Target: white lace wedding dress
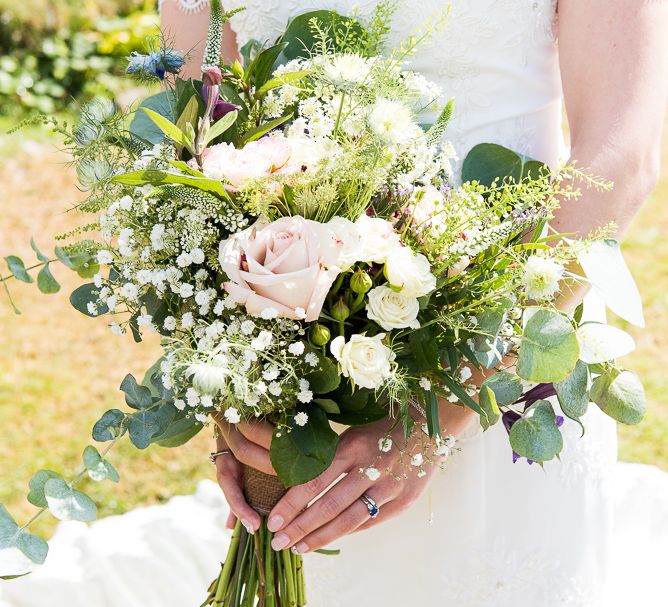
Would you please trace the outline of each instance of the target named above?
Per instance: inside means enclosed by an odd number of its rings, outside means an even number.
[[[658,569],[668,547],[668,476],[651,467],[616,464],[615,424],[593,407],[586,417],[587,434],[581,439],[578,425],[566,423],[566,446],[561,461],[541,467],[513,461],[504,428],[500,425],[484,434],[472,431],[421,500],[404,516],[336,543],[342,556],[308,555],[309,607],[430,607],[586,607],[665,604],[659,589],[663,574]],[[447,134],[463,157],[478,142],[496,142],[549,163],[557,163],[564,150],[561,126],[562,97],[558,67],[555,3],[551,0],[452,0],[451,24],[420,49],[412,61],[415,68],[442,85],[447,95],[457,97],[457,111]],[[54,542],[50,564],[35,575],[0,589],[0,602],[12,607],[45,604],[37,599],[48,592],[50,607],[184,607],[197,605],[225,550],[227,536],[223,530],[226,513],[218,488],[204,483],[195,497],[177,498],[166,506],[153,507],[96,523],[90,531],[77,524],[62,525]],[[331,8],[349,14],[354,3],[363,15],[373,10],[374,0],[223,0],[227,10],[243,4],[249,9],[232,20],[241,45],[251,38],[273,40],[291,15],[317,8]],[[442,11],[447,3],[438,0],[400,1],[391,38],[396,42],[419,28],[425,19]],[[177,0],[185,10],[197,10],[208,0]]]

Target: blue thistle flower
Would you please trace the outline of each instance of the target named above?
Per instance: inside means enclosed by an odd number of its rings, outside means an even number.
[[[143,54],[135,52],[128,58],[128,65],[126,69],[126,73],[131,74],[135,74],[141,77],[153,77],[164,80],[166,73],[177,74],[185,62],[184,56],[178,51],[168,48],[153,52],[149,54]]]

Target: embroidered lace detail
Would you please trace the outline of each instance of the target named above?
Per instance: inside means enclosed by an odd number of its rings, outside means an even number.
[[[158,5],[159,12],[166,1],[175,1],[179,9],[186,14],[190,14],[199,12],[210,5],[210,0],[159,0]]]

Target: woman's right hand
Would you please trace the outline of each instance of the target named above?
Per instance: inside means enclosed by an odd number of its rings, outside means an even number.
[[[246,501],[243,491],[243,464],[247,465],[271,475],[276,474],[271,463],[269,455],[269,449],[273,432],[273,426],[266,422],[261,422],[230,424],[220,414],[213,417],[221,433],[217,440],[217,451],[228,449],[233,453],[220,455],[216,459],[217,479],[234,516],[241,520],[250,533],[256,531],[260,525],[260,516]]]

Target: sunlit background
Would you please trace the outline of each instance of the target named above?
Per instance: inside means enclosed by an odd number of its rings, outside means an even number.
[[[53,250],[56,236],[82,223],[82,217],[66,211],[84,197],[76,188],[74,171],[68,166],[61,139],[40,126],[32,126],[10,135],[4,134],[28,115],[38,113],[55,114],[64,121],[74,121],[77,103],[96,95],[112,95],[126,102],[137,95],[119,75],[123,57],[142,47],[145,36],[158,33],[154,3],[125,0],[108,2],[71,0],[0,0],[0,258],[16,253],[28,261],[35,258],[28,241],[32,235],[42,251]],[[129,338],[112,336],[103,319],[92,320],[72,309],[67,296],[79,283],[76,276],[61,268],[53,269],[63,288],[57,295],[41,295],[33,285],[10,284],[12,296],[22,315],[15,315],[4,293],[0,288],[0,500],[22,523],[35,512],[25,499],[29,479],[34,471],[46,467],[68,475],[78,468],[83,449],[89,444],[91,426],[106,409],[122,406],[123,399],[118,387],[127,371],[140,375],[160,355],[156,339],[137,346]],[[624,327],[636,337],[638,349],[623,362],[642,375],[650,402],[648,418],[638,427],[620,429],[620,456],[623,460],[654,464],[668,471],[668,238],[668,149],[666,145],[663,179],[635,222],[624,244],[625,254],[637,278],[646,307],[647,329]],[[213,476],[206,457],[213,444],[210,431],[204,431],[186,447],[174,452],[154,446],[140,453],[126,441],[109,456],[121,473],[121,484],[89,482],[88,493],[102,505],[100,515],[124,512],[136,506],[160,502],[175,494],[192,492],[199,479]],[[45,516],[33,529],[49,534],[55,523]],[[1,260],[0,274],[8,274]]]

